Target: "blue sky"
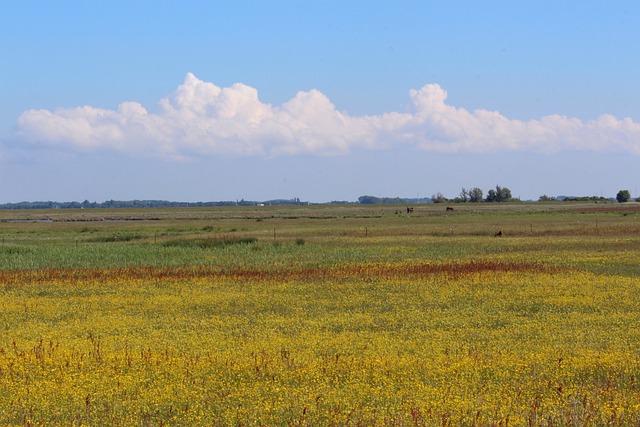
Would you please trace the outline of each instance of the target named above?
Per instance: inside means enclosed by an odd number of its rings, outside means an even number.
[[[619,189],[629,189],[634,197],[640,196],[640,81],[640,6],[639,2],[478,1],[268,1],[111,1],[107,2],[0,0],[0,202],[55,200],[161,199],[183,201],[290,198],[312,201],[355,200],[361,195],[421,197],[440,192],[449,197],[457,197],[461,188],[506,186],[522,199],[536,199],[540,195],[601,195],[613,198]]]

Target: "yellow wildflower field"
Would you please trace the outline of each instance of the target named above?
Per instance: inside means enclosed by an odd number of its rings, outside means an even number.
[[[630,425],[640,421],[639,305],[635,297],[640,289],[639,278],[607,277],[585,272],[542,269],[530,264],[486,263],[451,263],[346,265],[324,270],[293,270],[279,275],[244,271],[227,274],[203,270],[126,269],[109,271],[43,271],[32,275],[3,273],[2,318],[4,330],[0,352],[0,420],[9,425],[590,425]]]
[[[639,260],[638,238],[614,236],[593,241],[576,236],[495,239],[473,236],[436,236],[410,240],[392,235],[330,238],[306,235],[306,241],[260,246],[260,242],[215,249],[196,249],[202,263],[178,265],[123,265],[107,267],[0,269],[0,424],[12,426],[284,426],[640,426],[640,275],[629,273]],[[599,265],[608,262],[618,265],[620,274]],[[343,243],[341,256],[330,250]]]

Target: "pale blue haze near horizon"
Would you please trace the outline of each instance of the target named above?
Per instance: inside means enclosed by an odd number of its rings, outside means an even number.
[[[297,197],[305,201],[357,200],[358,196],[428,197],[437,192],[455,198],[462,188],[506,186],[521,199],[536,199],[541,195],[591,195],[614,197],[619,189],[628,189],[634,198],[640,196],[640,2],[634,1],[255,1],[0,1],[0,202],[159,199],[176,201],[261,200]]]

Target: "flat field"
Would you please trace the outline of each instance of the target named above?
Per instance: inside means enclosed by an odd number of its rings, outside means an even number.
[[[640,204],[549,203],[459,204],[450,212],[442,205],[419,205],[408,215],[404,206],[370,205],[109,210],[0,211],[0,425],[33,426],[593,426],[640,426]]]

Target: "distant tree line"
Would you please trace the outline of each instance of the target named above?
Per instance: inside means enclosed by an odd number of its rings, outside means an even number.
[[[615,198],[608,198],[601,196],[590,196],[570,197],[564,196],[552,197],[545,195],[540,196],[538,200],[542,202],[557,201],[579,201],[602,202],[607,202],[616,200],[617,202],[622,203],[628,202],[632,200],[631,194],[629,190],[621,190],[616,194]],[[636,202],[640,202],[640,197],[635,199]]]
[[[102,203],[85,201],[81,202],[64,202],[44,201],[8,203],[0,204],[0,209],[14,210],[41,209],[90,209],[113,208],[150,208],[173,207],[208,207],[231,206],[252,206],[275,205],[303,205],[309,203],[301,201],[298,197],[291,199],[278,199],[263,201],[247,201],[243,199],[236,201],[187,202],[176,202],[160,200],[137,200],[123,201],[109,200]]]
[[[275,199],[263,201],[249,201],[244,199],[233,201],[185,202],[176,202],[161,200],[136,200],[122,201],[110,200],[99,203],[86,200],[82,202],[66,202],[44,201],[10,203],[0,204],[0,209],[10,210],[45,209],[90,209],[113,208],[151,208],[174,207],[212,207],[235,206],[268,206],[291,205],[307,205],[312,204],[296,197],[291,199]],[[457,197],[450,199],[438,192],[427,198],[376,197],[368,195],[360,196],[356,202],[344,201],[333,201],[329,204],[350,204],[354,203],[367,205],[384,204],[456,203],[505,202],[520,200],[513,197],[509,188],[498,185],[494,188],[489,189],[485,198],[482,189],[475,187],[468,189],[463,187]],[[602,202],[617,200],[620,204],[632,200],[630,192],[626,190],[620,190],[614,198],[607,198],[600,196],[583,196],[577,197],[540,195],[538,201],[543,202],[566,201],[579,201]],[[639,196],[635,201],[640,202]]]
[[[513,197],[510,188],[497,185],[494,189],[488,190],[487,195],[483,200],[483,191],[476,187],[469,189],[463,187],[458,197],[449,199],[439,192],[432,196],[433,203],[440,203],[451,202],[455,203],[468,202],[500,202],[519,201],[519,199]],[[604,202],[616,200],[621,203],[627,202],[632,200],[631,193],[627,190],[621,190],[617,193],[615,198],[608,198],[601,196],[556,196],[540,195],[538,201],[543,202],[563,201]],[[640,196],[634,200],[640,203]]]
[[[489,189],[486,198],[483,199],[483,190],[477,187],[469,189],[463,187],[458,197],[451,199],[446,198],[442,193],[437,193],[432,196],[433,203],[443,203],[447,202],[460,203],[471,202],[469,203],[488,202],[506,202],[518,200],[513,198],[511,191],[509,188],[497,185],[494,189]]]
[[[578,201],[579,202],[604,202],[612,200],[602,196],[565,196],[557,197],[540,196],[539,201],[555,201],[574,202]]]
[[[70,202],[40,201],[31,202],[25,201],[21,202],[0,204],[0,209],[12,209],[16,210],[23,209],[74,209],[93,208],[97,209],[104,208],[142,208],[165,207],[227,206],[236,205],[237,202],[224,201],[220,202],[174,202],[158,200],[138,200],[122,201],[110,200],[100,203],[86,201],[78,202],[74,201]]]
[[[429,203],[433,201],[428,198],[414,198],[386,197],[382,197],[370,196],[366,195],[358,197],[358,203],[361,204],[408,204],[425,203]]]

